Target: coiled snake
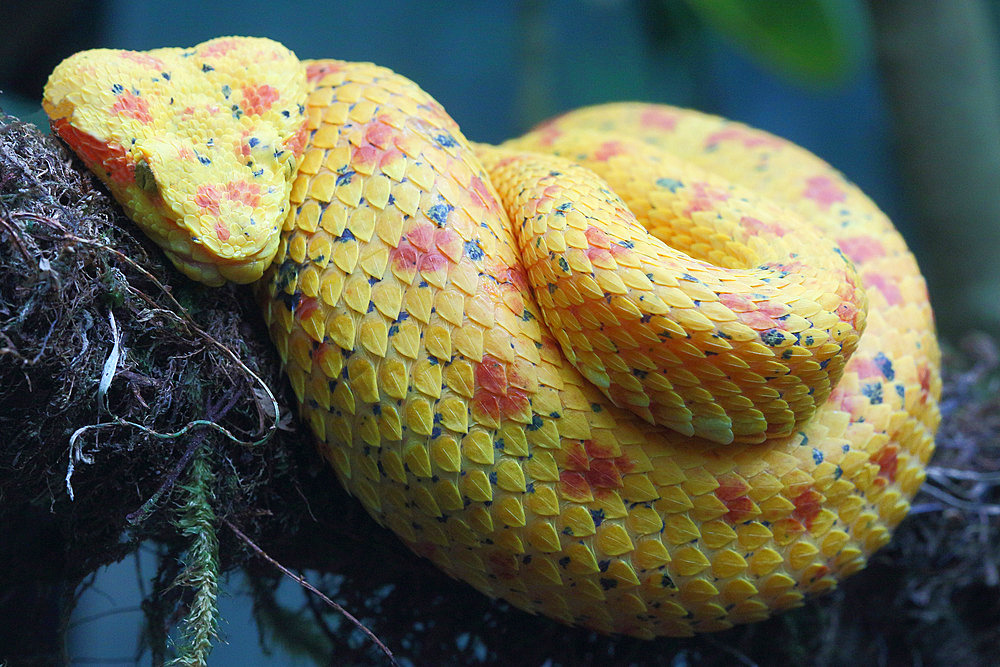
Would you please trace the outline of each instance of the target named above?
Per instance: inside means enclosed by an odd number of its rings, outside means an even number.
[[[130,215],[186,274],[209,284],[253,281],[306,423],[346,488],[417,553],[489,595],[570,624],[644,637],[720,630],[794,606],[863,567],[870,554],[887,543],[923,479],[938,421],[939,357],[925,284],[900,235],[870,200],[820,159],[775,136],[697,112],[650,104],[615,104],[574,111],[500,147],[470,144],[441,106],[407,79],[372,64],[300,60],[269,39],[222,38],[188,49],[83,52],[64,61],[51,76],[43,102],[55,130],[105,182]]]

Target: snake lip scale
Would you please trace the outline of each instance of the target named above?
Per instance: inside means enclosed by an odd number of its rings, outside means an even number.
[[[194,46],[139,52],[100,49],[72,55],[52,72],[43,102],[54,129],[106,184],[131,217],[185,274],[206,284],[253,283],[306,424],[345,488],[416,553],[487,594],[568,624],[647,638],[719,630],[762,619],[834,587],[888,541],[924,478],[939,418],[939,354],[924,280],[902,238],[873,203],[825,162],[785,140],[731,121],[665,105],[618,103],[572,111],[500,146],[470,143],[440,105],[409,80],[375,64],[303,60],[268,39],[227,37]]]

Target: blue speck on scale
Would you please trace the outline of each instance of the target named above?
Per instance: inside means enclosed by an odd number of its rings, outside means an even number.
[[[770,347],[773,347],[780,344],[784,341],[784,334],[779,330],[774,328],[764,331],[761,335],[761,339],[764,344]]]
[[[440,227],[446,224],[449,213],[455,209],[451,205],[444,203],[439,203],[430,207],[427,212],[427,217]]]
[[[874,362],[884,377],[890,381],[894,379],[894,369],[891,360],[882,352],[878,352],[874,358]]]
[[[465,242],[464,246],[466,255],[474,261],[478,261],[484,258],[484,252],[479,245],[478,240],[473,240]]]
[[[862,394],[869,398],[870,404],[881,404],[883,401],[883,390],[881,381],[873,383],[865,384],[861,389]]]
[[[678,180],[670,178],[659,178],[656,182],[657,186],[669,189],[672,192],[676,192],[679,188],[683,187],[683,183]]]
[[[457,145],[457,143],[453,137],[449,134],[445,132],[437,135],[434,137],[434,141],[440,145],[444,147],[453,147]]]

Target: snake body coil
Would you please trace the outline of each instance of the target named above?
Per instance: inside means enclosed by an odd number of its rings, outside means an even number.
[[[208,282],[256,280],[267,322],[306,420],[345,487],[416,552],[489,595],[570,624],[644,637],[718,630],[758,620],[832,588],[888,541],[924,476],[938,420],[938,351],[924,282],[904,242],[874,204],[820,159],[772,135],[714,117],[659,105],[619,104],[573,111],[502,147],[471,145],[441,107],[415,84],[381,67],[336,61],[301,62],[268,40],[228,38],[184,50],[85,52],[59,65],[46,90],[45,106],[57,129],[184,272]]]

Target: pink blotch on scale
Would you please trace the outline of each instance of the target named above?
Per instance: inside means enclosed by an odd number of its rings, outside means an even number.
[[[148,102],[143,98],[129,91],[124,91],[118,95],[116,101],[110,110],[113,114],[135,119],[145,124],[152,122],[153,118],[149,110]]]
[[[846,192],[836,185],[836,184],[829,176],[817,176],[809,178],[806,182],[807,186],[803,192],[802,197],[812,200],[824,211],[828,210],[833,203],[846,201]]]

